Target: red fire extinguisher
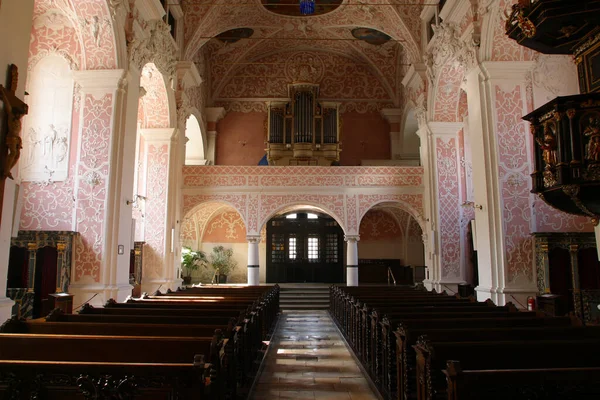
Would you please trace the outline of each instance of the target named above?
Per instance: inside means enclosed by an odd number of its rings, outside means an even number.
[[[527,310],[530,311],[534,311],[535,309],[535,299],[533,296],[529,296],[527,299]]]

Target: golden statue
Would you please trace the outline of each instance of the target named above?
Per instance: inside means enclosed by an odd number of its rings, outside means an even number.
[[[590,161],[600,161],[600,121],[598,118],[590,117],[588,125],[583,132],[585,136],[590,137],[589,141],[587,145],[587,150],[586,159]]]
[[[13,64],[10,66],[11,78],[10,88],[6,88],[0,84],[0,92],[4,105],[4,109],[7,116],[7,122],[8,130],[6,135],[5,144],[8,150],[7,154],[2,167],[2,171],[3,177],[14,179],[11,173],[12,169],[19,160],[22,147],[22,140],[19,135],[22,127],[21,119],[28,113],[28,105],[16,97],[16,92],[18,84],[18,68]]]
[[[556,153],[557,145],[555,136],[552,131],[549,125],[547,124],[544,130],[544,139],[536,138],[536,141],[540,147],[543,153],[543,157],[545,164],[545,168],[551,168],[556,164],[557,160]]]

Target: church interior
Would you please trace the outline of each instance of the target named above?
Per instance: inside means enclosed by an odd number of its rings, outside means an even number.
[[[511,0],[0,0],[0,92],[0,324],[0,386],[0,394],[12,399],[241,399],[245,398],[376,399],[588,399],[600,397],[600,252],[600,56],[600,1]]]

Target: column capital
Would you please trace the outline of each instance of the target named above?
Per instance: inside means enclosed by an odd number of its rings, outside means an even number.
[[[404,110],[400,108],[385,108],[381,110],[382,117],[383,116],[390,124],[395,123],[401,123],[404,115]]]
[[[358,242],[360,240],[360,236],[358,235],[345,235],[344,238],[345,241],[348,242]]]
[[[487,79],[494,80],[498,79],[499,80],[520,81],[525,78],[525,74],[531,71],[535,65],[535,61],[485,61],[480,64],[482,72],[486,75]]]
[[[91,94],[98,97],[111,93],[118,89],[125,76],[125,70],[121,69],[115,69],[111,70],[91,70],[73,71],[73,77],[75,82],[80,85],[83,92]]]
[[[205,113],[207,120],[207,122],[212,122],[216,123],[222,119],[226,114],[226,111],[224,107],[210,107],[205,109]]]
[[[207,131],[207,138],[216,138],[218,132],[213,130],[209,131]]]
[[[141,136],[148,142],[167,142],[171,141],[174,137],[176,133],[176,128],[151,128],[147,129],[141,129],[140,132]]]
[[[256,244],[260,243],[261,237],[260,235],[248,235],[246,238],[248,243],[252,244]]]
[[[433,136],[456,136],[458,133],[465,125],[461,122],[429,122],[428,127],[430,131]]]
[[[187,89],[201,85],[204,81],[199,72],[194,62],[190,61],[178,61],[176,67],[176,73],[178,82],[181,87],[181,91]]]

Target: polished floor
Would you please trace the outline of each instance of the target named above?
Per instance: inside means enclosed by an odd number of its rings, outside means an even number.
[[[290,399],[375,400],[380,399],[370,387],[368,382],[327,312],[316,310],[314,311],[287,311],[282,314],[276,331],[273,336],[261,375],[250,398],[255,400],[272,399]]]

